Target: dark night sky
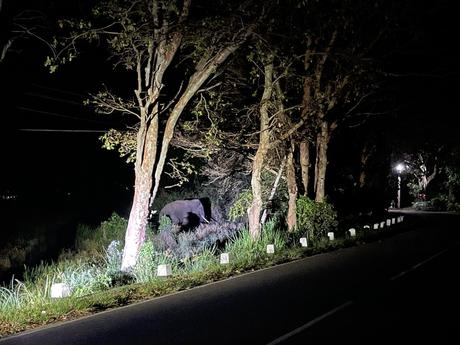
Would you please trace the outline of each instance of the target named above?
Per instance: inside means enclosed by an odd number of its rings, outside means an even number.
[[[100,148],[99,133],[55,132],[30,132],[23,129],[103,130],[117,124],[116,120],[95,114],[81,104],[89,91],[95,92],[102,83],[107,82],[112,72],[110,63],[88,54],[76,62],[66,66],[53,75],[49,74],[43,66],[46,51],[44,46],[30,40],[18,43],[0,66],[0,79],[4,90],[0,97],[2,118],[2,134],[0,143],[3,150],[0,189],[11,189],[15,191],[34,190],[38,192],[76,190],[108,190],[114,187],[123,189],[132,186],[132,169],[119,159],[115,152],[108,152]],[[408,140],[423,140],[428,136],[437,135],[444,139],[450,135],[456,135],[455,119],[458,115],[457,104],[459,93],[459,54],[454,52],[458,39],[458,32],[453,2],[413,1],[415,8],[413,21],[418,38],[415,43],[407,44],[403,53],[394,55],[388,63],[388,68],[406,76],[396,77],[387,85],[401,102],[398,119],[394,119],[392,135]],[[3,13],[1,30],[8,28],[8,13],[13,13],[22,7],[32,6],[42,9],[50,18],[57,17],[62,13],[78,13],[82,5],[48,0],[34,1],[5,1],[10,3],[9,12]],[[456,137],[452,136],[451,141],[457,141]]]
[[[50,74],[43,65],[47,52],[45,46],[36,41],[29,39],[18,42],[0,66],[0,78],[5,91],[1,94],[2,111],[2,132],[1,143],[3,150],[0,190],[8,190],[22,195],[41,194],[49,194],[51,198],[56,194],[71,193],[86,197],[92,192],[99,194],[105,193],[109,190],[125,190],[132,185],[132,168],[121,161],[116,153],[101,149],[101,143],[98,138],[102,134],[98,131],[118,126],[116,119],[94,114],[89,107],[82,105],[89,92],[96,92],[102,83],[107,83],[107,76],[111,70],[111,66],[101,59],[87,54],[72,64],[65,66],[56,73]],[[50,7],[42,7],[47,1],[40,1],[23,8],[49,8],[50,14],[43,10],[51,18],[57,14],[65,12],[66,8],[56,8],[54,2],[49,1]],[[59,131],[28,131],[30,129]]]

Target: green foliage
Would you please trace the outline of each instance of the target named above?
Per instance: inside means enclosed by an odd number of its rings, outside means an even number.
[[[207,248],[202,251],[198,254],[188,258],[184,262],[184,272],[199,272],[204,271],[218,264],[218,261],[216,255],[216,251],[215,246],[211,248]]]
[[[150,241],[146,241],[142,246],[140,250],[136,265],[134,268],[133,272],[136,282],[146,282],[151,281],[155,278],[156,274],[156,268],[157,268],[153,259],[155,254],[153,243]]]
[[[170,264],[173,274],[178,272],[180,268],[180,262],[176,258],[172,252],[168,250],[160,252],[155,250],[154,245],[152,241],[145,241],[140,250],[137,262],[132,272],[136,282],[143,283],[153,281],[156,277],[156,273],[158,265],[165,264]]]
[[[106,247],[111,241],[115,240],[124,241],[126,229],[129,221],[115,213],[113,213],[108,220],[102,222],[98,229],[98,231],[102,233],[102,240],[106,241],[104,247]]]
[[[449,201],[447,205],[447,211],[454,212],[460,213],[460,203],[456,202],[451,202]]]
[[[408,191],[409,189],[409,194],[417,200],[418,200],[419,196],[423,191],[422,187],[420,186],[418,182],[415,182],[411,181],[407,183]]]
[[[460,186],[460,167],[458,166],[447,166],[445,169],[445,170],[447,177],[447,183],[452,186],[456,188],[459,188]]]
[[[122,217],[115,213],[113,213],[109,219],[101,223],[98,227],[94,229],[86,225],[78,225],[77,228],[75,242],[76,251],[85,251],[89,253],[98,253],[108,247],[112,241],[116,240],[123,244],[128,221]]]
[[[297,229],[297,233],[300,235],[306,235],[311,241],[319,240],[327,235],[327,232],[332,231],[338,226],[337,218],[337,214],[332,205],[326,202],[318,203],[304,196],[300,196],[296,201]]]
[[[118,275],[121,267],[123,252],[121,242],[116,240],[113,240],[105,251],[104,262],[106,269],[107,273],[112,276]]]
[[[103,143],[102,147],[108,150],[115,150],[118,146],[118,150],[120,157],[126,157],[126,163],[132,163],[135,161],[137,144],[136,133],[133,131],[120,131],[113,129],[111,129],[108,131],[99,138]]]
[[[229,210],[228,215],[230,221],[236,221],[244,219],[247,215],[247,210],[250,206],[252,202],[253,198],[251,188],[242,190]],[[267,200],[269,197],[269,195],[276,177],[273,173],[265,172],[262,175],[262,190],[263,198]],[[284,213],[287,207],[285,198],[275,198],[272,202],[271,209],[276,210],[276,211],[273,215],[275,218],[279,216]],[[277,191],[277,195],[283,195],[287,194],[286,185],[285,183],[280,182]]]
[[[159,224],[158,229],[159,232],[164,231],[170,231],[172,226],[172,222],[170,218],[167,216],[161,216],[159,220]]]
[[[230,209],[228,214],[229,218],[231,221],[235,221],[244,218],[247,214],[247,210],[251,204],[253,196],[251,190],[247,189],[246,189],[242,191],[241,192],[236,200]]]
[[[224,251],[229,253],[232,261],[239,263],[249,263],[254,260],[258,260],[262,256],[266,255],[266,248],[268,244],[274,244],[275,248],[275,252],[281,251],[286,248],[287,243],[286,238],[276,227],[276,219],[267,221],[263,228],[259,239],[256,240],[252,239],[248,229],[246,228],[232,237],[226,245]]]

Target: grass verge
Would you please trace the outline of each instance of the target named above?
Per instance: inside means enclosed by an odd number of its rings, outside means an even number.
[[[333,241],[320,241],[313,247],[285,247],[274,254],[266,254],[261,247],[256,251],[252,250],[250,256],[241,258],[228,265],[221,265],[214,261],[201,271],[184,272],[166,279],[157,278],[145,283],[140,283],[125,285],[94,293],[81,296],[72,296],[61,299],[38,298],[32,299],[20,307],[12,308],[0,316],[0,337],[2,337],[56,322],[70,320],[107,310],[185,290],[202,285],[257,270],[315,255],[378,240],[400,231],[401,227],[396,227],[383,231],[371,231],[367,233],[360,232],[356,238],[340,238]],[[5,301],[8,296],[13,300],[19,296],[27,295],[29,287],[19,282],[10,289],[0,288],[0,300]]]

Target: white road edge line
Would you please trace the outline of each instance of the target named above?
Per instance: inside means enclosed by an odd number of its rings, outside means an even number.
[[[326,318],[349,306],[353,304],[353,301],[348,301],[337,307],[327,312],[297,328],[281,336],[267,344],[268,345],[273,345],[278,344],[301,332],[305,330]]]
[[[414,265],[408,269],[399,273],[395,275],[390,278],[390,281],[393,281],[400,278],[408,273],[413,271],[427,263],[433,260],[441,255],[445,253],[450,249],[448,248],[445,249],[420,262]]]

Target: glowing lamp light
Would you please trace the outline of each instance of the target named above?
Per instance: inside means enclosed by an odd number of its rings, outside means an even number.
[[[405,171],[405,167],[404,164],[400,163],[398,164],[397,164],[395,168],[398,173],[401,173],[404,169]]]
[[[398,174],[398,182],[397,201],[397,208],[400,209],[401,207],[401,172],[405,170],[405,165],[401,163],[398,163],[395,168]]]

